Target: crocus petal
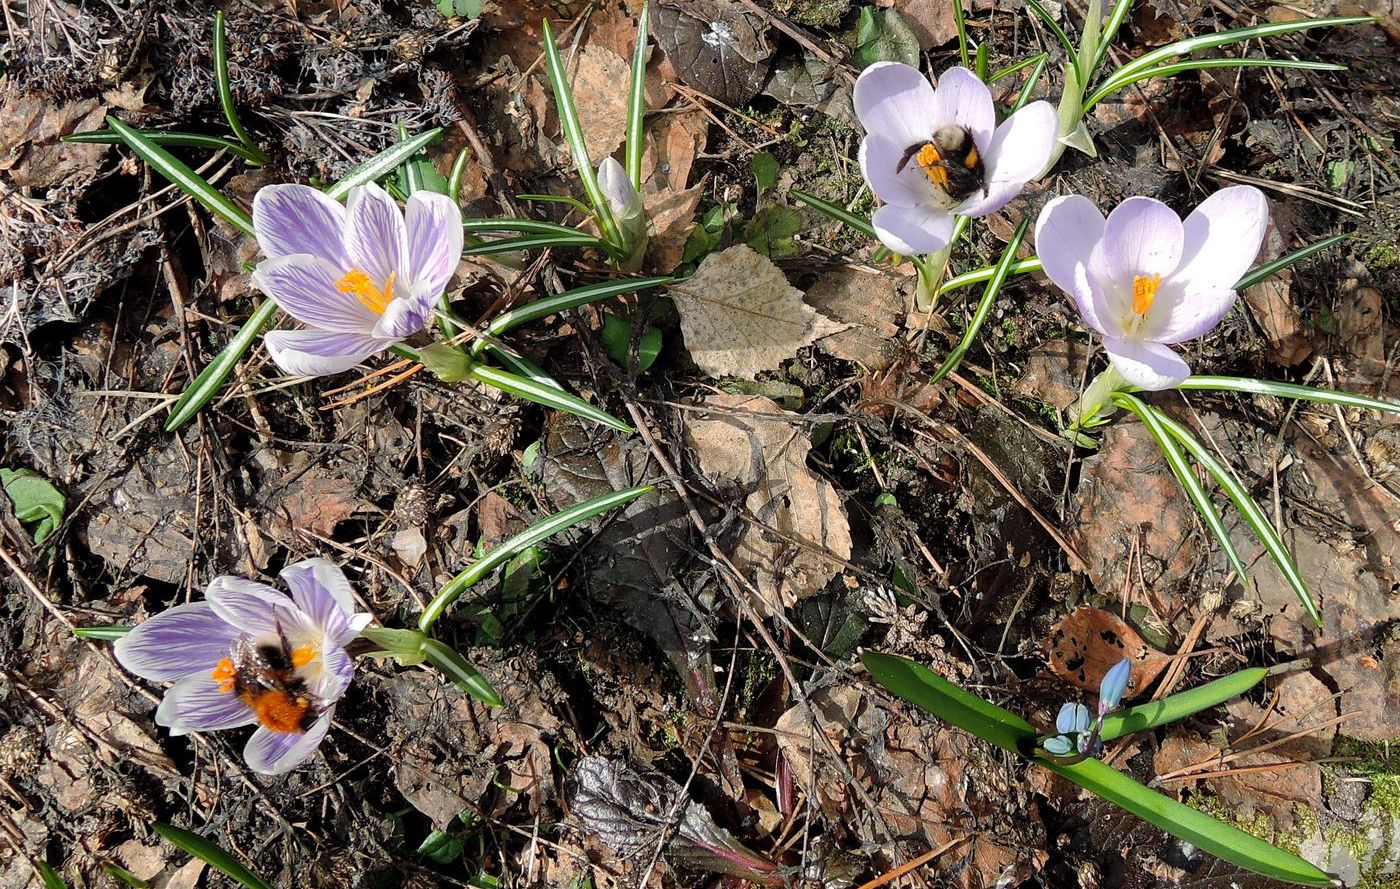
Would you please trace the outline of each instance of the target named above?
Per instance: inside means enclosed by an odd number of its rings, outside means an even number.
[[[933,99],[931,130],[951,123],[971,130],[976,146],[985,158],[992,153],[992,142],[995,125],[995,110],[989,87],[971,71],[962,67],[952,67],[938,78]]]
[[[1233,290],[1235,284],[1252,266],[1267,231],[1269,208],[1267,199],[1260,190],[1251,186],[1233,186],[1216,192],[1200,204],[1183,222],[1184,245],[1179,264],[1170,282],[1187,294],[1228,289]]]
[[[268,332],[264,337],[264,343],[272,359],[284,373],[295,376],[321,376],[343,372],[359,364],[367,358],[389,347],[397,340],[365,335],[319,330],[304,330],[282,331]]]
[[[1214,328],[1233,306],[1238,294],[1232,289],[1221,289],[1188,293],[1182,292],[1173,281],[1170,286],[1164,284],[1159,292],[1142,333],[1144,339],[1169,344],[1179,343],[1202,336]]]
[[[205,596],[215,612],[227,622],[250,636],[276,636],[288,621],[288,613],[292,611],[292,602],[288,597],[269,586],[239,577],[226,575],[215,578],[207,586]]]
[[[315,751],[324,738],[330,725],[333,707],[321,715],[305,733],[274,732],[264,727],[258,727],[244,748],[244,759],[253,771],[263,774],[276,775],[290,771],[305,762]]]
[[[444,195],[420,190],[409,197],[406,207],[406,223],[408,250],[407,277],[413,292],[430,292],[433,299],[442,293],[456,272],[462,253],[464,238],[460,211],[454,201]]]
[[[344,695],[354,677],[354,660],[343,647],[333,644],[329,636],[323,640],[320,656],[321,660],[321,674],[312,691],[323,704],[336,702]]]
[[[234,728],[254,723],[257,719],[250,707],[231,691],[221,691],[219,684],[210,674],[216,661],[208,664],[206,670],[183,678],[167,690],[155,714],[156,724],[169,728],[172,735],[182,735],[192,731],[214,731]]]
[[[220,659],[226,656],[231,643],[241,631],[221,618],[207,602],[196,602],[173,607],[150,618],[118,639],[114,647],[114,654],[124,668],[145,679],[158,682],[172,681],[202,671],[211,670]]]
[[[898,169],[904,155],[904,149],[895,142],[880,135],[870,135],[864,138],[859,149],[858,158],[864,178],[878,197],[887,204],[905,207],[912,207],[927,204],[936,200],[936,188],[915,162],[906,165],[902,171]]]
[[[637,195],[625,170],[620,163],[610,156],[603,160],[597,171],[597,180],[599,187],[612,210],[617,214],[622,215],[627,213]]]
[[[1165,278],[1175,271],[1181,258],[1183,246],[1183,225],[1177,214],[1162,202],[1146,197],[1130,197],[1122,202],[1109,214],[1104,227],[1103,254],[1108,273],[1121,290],[1131,293],[1134,277],[1159,275]]]
[[[877,62],[862,71],[854,88],[853,103],[858,117],[866,132],[878,135],[900,146],[900,151],[928,139],[939,121],[936,116],[935,91],[928,79],[915,68],[898,62]]]
[[[279,574],[291,590],[294,602],[310,619],[320,632],[325,634],[334,646],[343,646],[356,636],[372,617],[368,614],[355,614],[352,587],[340,567],[325,559],[313,558],[288,566]]]
[[[1126,381],[1145,390],[1153,391],[1171,388],[1191,375],[1189,367],[1170,347],[1158,343],[1126,338],[1105,337],[1103,341],[1113,366]]]
[[[1131,659],[1124,658],[1107,671],[1101,681],[1099,692],[1099,713],[1106,713],[1115,709],[1119,706],[1126,691],[1131,677]]]
[[[1107,331],[1095,297],[1093,281],[1089,278],[1087,269],[1095,247],[1102,238],[1105,222],[1103,215],[1089,199],[1078,194],[1054,198],[1044,206],[1037,220],[1035,236],[1036,253],[1042,262],[1043,270],[1053,283],[1073,298],[1081,315],[1088,326],[1102,334]]]
[[[338,283],[342,276],[340,268],[323,259],[307,254],[298,254],[262,260],[252,274],[254,284],[296,320],[323,329],[369,333],[380,320],[379,316],[352,294],[340,290]]]
[[[403,340],[427,328],[438,295],[430,292],[413,290],[389,303],[372,332],[374,336],[390,340]]]
[[[266,186],[258,190],[253,201],[252,222],[259,246],[265,257],[274,258],[295,254],[309,254],[322,259],[341,269],[348,266],[343,244],[345,207],[318,189],[299,184],[280,184]]]
[[[406,265],[407,245],[404,219],[398,204],[378,184],[368,183],[353,190],[349,197],[346,210],[345,249],[352,267],[365,273],[376,286],[383,286],[391,273],[397,272]]]
[[[997,127],[990,141],[984,161],[987,183],[986,194],[979,193],[963,202],[956,211],[962,215],[981,216],[999,209],[1019,194],[1027,182],[1036,177],[1048,162],[1055,143],[1057,120],[1055,108],[1049,102],[1037,101],[1025,106]]]
[[[920,206],[906,207],[887,205],[878,209],[872,216],[872,224],[881,242],[892,251],[907,256],[912,256],[936,252],[946,246],[950,240],[954,226],[954,218],[949,212],[933,206]]]

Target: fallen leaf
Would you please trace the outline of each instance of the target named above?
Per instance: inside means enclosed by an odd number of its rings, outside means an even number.
[[[1068,408],[1078,400],[1081,387],[1087,384],[1087,368],[1092,346],[1073,339],[1053,339],[1032,347],[1025,360],[1022,375],[1011,385],[1016,394],[1043,402],[1061,410]]]
[[[909,29],[917,37],[920,48],[926,51],[947,43],[957,36],[957,19],[953,4],[961,0],[895,0],[893,7],[901,13]]]
[[[682,262],[689,237],[696,224],[695,215],[703,190],[702,184],[689,189],[677,192],[655,192],[644,195],[644,202],[648,225],[648,257],[651,268],[658,274],[668,274]]]
[[[1296,365],[1310,356],[1313,350],[1306,334],[1306,323],[1291,299],[1291,274],[1286,272],[1243,290],[1241,296],[1270,343],[1269,359],[1284,366]]]
[[[686,0],[658,4],[652,13],[652,32],[670,59],[682,81],[706,95],[732,106],[744,105],[757,93],[767,73],[770,50],[765,37],[766,25],[735,0]]]
[[[851,325],[848,329],[824,337],[816,343],[822,351],[840,359],[855,362],[873,371],[884,370],[898,360],[901,350],[897,338],[905,312],[905,298],[899,289],[899,279],[886,274],[853,268],[839,268],[824,274],[806,294],[805,301],[819,312],[837,321]]]
[[[575,63],[570,74],[574,100],[589,157],[595,167],[604,158],[612,155],[623,142],[626,132],[629,73],[629,63],[611,49],[591,43],[575,56]]]
[[[780,269],[768,259],[744,244],[705,257],[692,277],[667,289],[678,310],[686,344],[696,365],[714,377],[732,376],[753,380],[760,372],[772,370],[818,339],[845,329],[802,302],[802,292],[791,286]]]
[[[690,172],[697,154],[704,149],[708,138],[709,119],[698,107],[662,114],[649,121],[646,130],[646,150],[643,157],[642,171],[643,183],[660,192],[679,192],[687,187]]]
[[[38,93],[25,93],[10,80],[0,103],[0,170],[7,171],[10,184],[15,187],[49,188],[58,185],[73,185],[90,180],[98,171],[101,158],[109,151],[107,145],[62,143],[58,138],[73,133],[100,129],[107,109],[92,98],[59,105]]]
[[[1138,695],[1148,688],[1170,661],[1170,657],[1148,645],[1134,629],[1115,615],[1095,608],[1081,607],[1054,624],[1048,640],[1048,664],[1057,677],[1080,690],[1096,692],[1105,673],[1124,658],[1132,660],[1131,680],[1125,699]]]
[[[819,551],[824,548],[840,559],[849,559],[852,545],[849,526],[839,495],[831,484],[807,467],[806,460],[811,447],[798,415],[787,413],[766,397],[717,394],[706,401],[707,412],[686,422],[685,437],[704,473],[722,477],[746,492],[744,503],[750,513],[777,534],[751,522],[745,523],[733,548],[733,561],[759,591],[769,612],[776,613],[822,591],[841,568],[839,561]]]

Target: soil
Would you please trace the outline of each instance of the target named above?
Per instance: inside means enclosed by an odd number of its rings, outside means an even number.
[[[932,317],[912,313],[912,270],[884,262],[869,242],[792,198],[797,188],[865,214],[875,207],[859,176],[848,45],[866,2],[669,2],[650,55],[645,193],[655,231],[644,271],[691,274],[703,253],[742,243],[771,258],[835,333],[750,379],[712,378],[689,356],[674,302],[659,291],[609,302],[605,311],[662,330],[662,357],[645,373],[608,357],[601,307],[576,310],[513,331],[509,342],[577,393],[648,431],[629,438],[503,395],[419,374],[373,389],[360,373],[287,386],[260,347],[250,352],[219,397],[182,431],[162,431],[167,404],[228,341],[259,299],[246,274],[257,244],[204,211],[123,148],[58,142],[113,115],[139,127],[227,135],[210,62],[214,6],[188,0],[6,3],[0,82],[1,467],[41,473],[67,500],[61,523],[42,545],[0,497],[5,597],[0,603],[0,887],[36,885],[44,862],[72,886],[114,886],[113,863],[156,888],[236,885],[152,833],[160,822],[202,833],[276,886],[853,886],[945,844],[948,849],[892,886],[1271,887],[892,698],[859,667],[864,648],[907,655],[1043,726],[1093,682],[1065,640],[1110,635],[1183,689],[1244,666],[1307,661],[1245,698],[1114,749],[1114,764],[1184,800],[1336,867],[1351,885],[1392,886],[1400,770],[1387,743],[1400,737],[1400,432],[1396,416],[1267,398],[1161,392],[1150,399],[1212,444],[1281,528],[1323,609],[1319,631],[1235,512],[1224,515],[1252,582],[1240,583],[1141,425],[1119,416],[1090,451],[1056,436],[1059,419],[1103,361],[1062,295],[1038,275],[1013,279],[956,375],[936,384],[929,376],[963,334],[979,289],[953,293]],[[1098,157],[1068,152],[1053,174],[973,230],[952,257],[958,271],[994,263],[1017,223],[1054,195],[1078,191],[1105,205],[1142,193],[1188,210],[1216,188],[1246,181],[1265,189],[1274,211],[1268,258],[1342,231],[1352,238],[1247,291],[1222,327],[1183,352],[1198,371],[1304,382],[1399,400],[1400,209],[1393,144],[1399,121],[1394,9],[1378,23],[1265,41],[1268,56],[1343,63],[1345,73],[1215,69],[1151,81],[1106,99],[1091,116]],[[244,0],[224,5],[235,104],[271,163],[257,169],[226,153],[178,152],[243,207],[269,182],[330,183],[407,132],[445,128],[430,156],[443,174],[465,148],[464,212],[579,221],[520,194],[578,194],[540,57],[540,20],[550,16],[566,50],[592,152],[613,151],[638,3],[499,0],[476,19],[448,19],[427,0]],[[484,673],[507,704],[487,709],[432,672],[365,659],[320,755],[284,778],[257,776],[241,760],[244,731],[173,738],[151,720],[158,690],[120,669],[107,642],[74,636],[73,626],[130,625],[200,594],[221,573],[264,579],[312,554],[344,564],[363,605],[385,626],[410,626],[441,583],[527,523],[588,496],[651,481],[657,494],[550,540],[533,565],[473,588],[436,630]],[[601,256],[561,248],[509,265],[466,262],[450,295],[464,317],[602,279]],[[1122,60],[1181,37],[1262,21],[1354,11],[1339,0],[1270,6],[1152,0],[1134,10],[1111,57]],[[991,49],[992,69],[1049,50],[1038,95],[1058,95],[1059,45],[1012,0],[969,3],[969,30]],[[762,63],[736,54],[707,92],[668,50],[687,20],[748,22]],[[880,0],[913,20],[929,70],[956,63],[946,3]],[[757,595],[738,597],[716,552],[737,564]],[[1212,775],[1232,750],[1241,774]]]

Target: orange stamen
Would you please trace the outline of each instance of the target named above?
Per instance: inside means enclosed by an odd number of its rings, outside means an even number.
[[[1140,275],[1134,277],[1133,284],[1133,313],[1145,317],[1154,302],[1156,293],[1162,280],[1160,274],[1155,274],[1149,277]]]
[[[218,683],[219,690],[226,693],[233,691],[236,683],[236,669],[231,659],[223,658],[216,665],[210,676]]]
[[[382,315],[393,298],[393,287],[396,273],[391,272],[382,290],[375,286],[367,274],[359,269],[350,269],[337,283],[337,288],[342,292],[352,294],[364,305],[377,314]]]
[[[316,656],[316,649],[311,645],[294,648],[291,653],[291,662],[294,667],[299,668],[303,667],[312,662]]]
[[[915,159],[928,178],[938,187],[945,188],[948,183],[948,174],[942,164],[942,160],[937,148],[933,143],[929,142],[924,144],[919,150]]]

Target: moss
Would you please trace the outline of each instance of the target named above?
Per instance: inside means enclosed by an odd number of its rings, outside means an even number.
[[[1381,272],[1400,269],[1400,245],[1392,241],[1381,241],[1371,246],[1364,255],[1364,262],[1370,272],[1375,276]]]
[[[777,0],[773,6],[776,10],[801,24],[813,27],[833,28],[839,25],[843,16],[850,10],[851,0]]]

